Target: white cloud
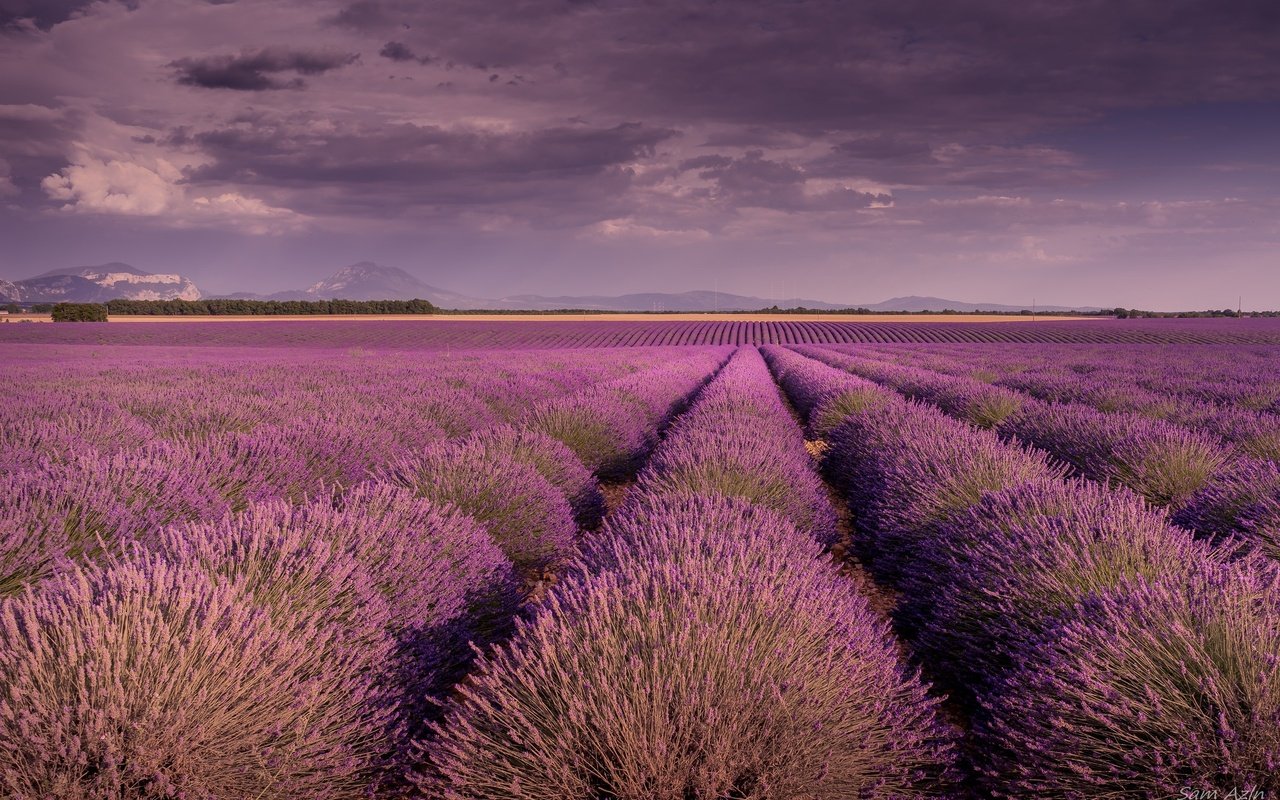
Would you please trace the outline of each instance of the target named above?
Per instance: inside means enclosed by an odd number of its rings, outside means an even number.
[[[61,202],[63,212],[118,215],[155,218],[174,227],[217,225],[240,228],[252,233],[265,233],[300,224],[304,218],[288,209],[271,206],[262,200],[234,192],[223,192],[212,196],[192,195],[182,183],[183,169],[164,157],[130,159],[92,154],[86,149],[81,149],[67,167],[43,179],[41,186],[50,198]]]
[[[11,168],[8,162],[4,159],[0,159],[0,198],[16,196],[21,192],[13,182],[11,176]]]
[[[676,243],[703,241],[711,238],[710,232],[702,229],[663,229],[639,223],[632,217],[605,219],[586,228],[588,237],[604,240],[640,239],[645,240]]]
[[[101,160],[82,154],[58,173],[47,176],[42,182],[42,187],[50,198],[63,202],[62,210],[69,211],[145,216],[160,216],[180,205],[182,201],[182,192],[175,182],[181,179],[181,172],[167,161],[159,160],[151,167],[115,159]]]

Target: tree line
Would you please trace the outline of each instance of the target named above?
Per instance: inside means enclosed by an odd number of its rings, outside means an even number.
[[[283,300],[215,299],[193,300],[140,300],[114,299],[106,302],[106,310],[113,315],[211,316],[226,315],[264,316],[275,315],[380,315],[403,314],[435,314],[439,309],[428,301],[420,299],[404,300]]]

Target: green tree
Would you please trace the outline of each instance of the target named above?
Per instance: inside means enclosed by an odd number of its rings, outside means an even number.
[[[106,322],[108,318],[108,309],[106,305],[93,303],[56,303],[51,310],[53,322]]]

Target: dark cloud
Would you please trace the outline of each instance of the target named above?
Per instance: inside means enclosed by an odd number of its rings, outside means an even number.
[[[387,41],[379,52],[379,56],[398,62],[415,62],[426,65],[434,60],[429,56],[418,55],[402,42],[396,41]]]
[[[1280,92],[1280,62],[1271,55],[1280,30],[1280,6],[1270,0],[1069,2],[1009,3],[1005,0],[904,0],[892,3],[852,3],[840,0],[743,0],[733,3],[689,3],[679,0],[595,4],[540,0],[501,3],[447,0],[424,4],[407,0],[364,0],[344,6],[333,19],[350,28],[373,33],[393,33],[412,50],[426,45],[441,59],[462,64],[497,64],[526,73],[540,71],[574,82],[586,103],[674,120],[714,120],[765,129],[850,132],[908,125],[975,135],[1019,135],[1058,122],[1093,118],[1112,109],[1145,105],[1273,98]]]
[[[642,263],[654,242],[703,248],[702,260],[659,262],[693,281],[707,263],[767,271],[800,262],[848,273],[850,251],[891,265],[883,290],[907,293],[923,287],[888,286],[920,263],[938,274],[998,264],[991,286],[1012,278],[1026,258],[1052,275],[1055,263],[1118,265],[1106,275],[1153,256],[1140,237],[1178,239],[1176,259],[1217,269],[1274,269],[1280,63],[1280,5],[1273,0],[0,0],[0,231],[51,231],[99,221],[126,241],[140,217],[105,216],[112,207],[153,208],[141,247],[166,228],[174,243],[200,210],[216,206],[227,228],[348,236],[351,251],[376,250],[390,235],[421,253],[425,244],[446,236],[461,248],[502,241],[511,253],[523,253],[522,232],[547,233],[545,275],[578,247],[628,241],[633,265]],[[583,276],[598,268],[602,250],[582,256]],[[281,259],[303,261],[296,242],[280,245]],[[82,214],[61,214],[70,193]]]
[[[1044,188],[1082,185],[1097,181],[1101,176],[1098,170],[1088,167],[1075,153],[1052,146],[1030,143],[1013,145],[995,144],[968,144],[949,139],[941,139],[931,142],[919,137],[881,134],[839,143],[827,154],[811,160],[806,166],[813,174],[830,177],[858,176],[893,185],[943,187],[975,187],[987,189]]]
[[[402,19],[407,16],[402,8],[396,8],[394,4],[375,0],[359,0],[342,5],[338,12],[324,19],[327,24],[361,30],[385,27],[393,23],[394,19],[398,17]]]
[[[111,0],[0,0],[0,30],[20,28],[25,24],[29,24],[38,29],[47,31],[55,25],[80,15],[96,4],[109,2]],[[116,0],[130,11],[137,8],[139,0]]]
[[[503,213],[518,205],[521,214],[560,219],[560,204],[573,207],[569,215],[597,219],[634,181],[629,164],[653,157],[658,146],[678,135],[673,130],[629,123],[604,128],[578,126],[509,131],[402,124],[380,126],[357,124],[318,127],[312,118],[249,114],[229,128],[200,131],[177,127],[166,140],[169,145],[196,148],[214,160],[188,173],[191,185],[232,183],[287,192],[292,199],[290,206],[311,213],[382,217],[429,209],[432,214],[450,214],[449,206]],[[340,194],[327,190],[336,184],[345,187]]]
[[[891,197],[882,193],[860,191],[833,182],[815,181],[800,165],[766,158],[762,150],[752,150],[737,159],[719,155],[706,155],[681,162],[680,171],[695,171],[700,179],[710,182],[713,186],[704,193],[706,197],[728,208],[763,208],[789,212],[822,211],[869,207],[873,204],[891,202]]]
[[[297,50],[285,48],[267,48],[233,55],[220,55],[181,59],[171,62],[170,66],[176,71],[177,83],[202,88],[253,91],[302,88],[306,85],[301,77],[285,78],[277,77],[278,73],[293,72],[302,75],[317,75],[352,64],[359,58],[359,53],[347,53]]]

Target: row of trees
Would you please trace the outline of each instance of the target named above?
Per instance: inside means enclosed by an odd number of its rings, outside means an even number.
[[[1275,317],[1280,316],[1280,311],[1258,311],[1244,312],[1231,309],[1195,311],[1169,312],[1163,312],[1133,309],[1117,308],[1115,309],[1106,309],[1102,313],[1124,319],[1129,318],[1225,318],[1248,317]]]
[[[105,305],[93,303],[57,303],[51,308],[52,321],[57,322],[106,322],[108,318],[108,311]]]
[[[220,315],[362,315],[387,314],[434,314],[439,310],[430,302],[422,299],[361,301],[336,299],[311,301],[297,300],[286,301],[237,299],[175,300],[137,300],[115,299],[107,302],[106,309],[113,315],[213,316]]]
[[[938,315],[969,315],[976,316],[1007,315],[1011,314],[1031,317],[1038,313],[1028,309],[1015,311],[958,310],[946,308],[941,310],[895,311],[872,310],[864,307],[833,309],[813,309],[801,306],[797,307],[783,308],[776,305],[747,313],[826,315],[917,315],[921,316]],[[1108,310],[1098,312],[1068,311],[1038,312],[1040,315],[1067,316],[1095,316],[1110,315]]]

